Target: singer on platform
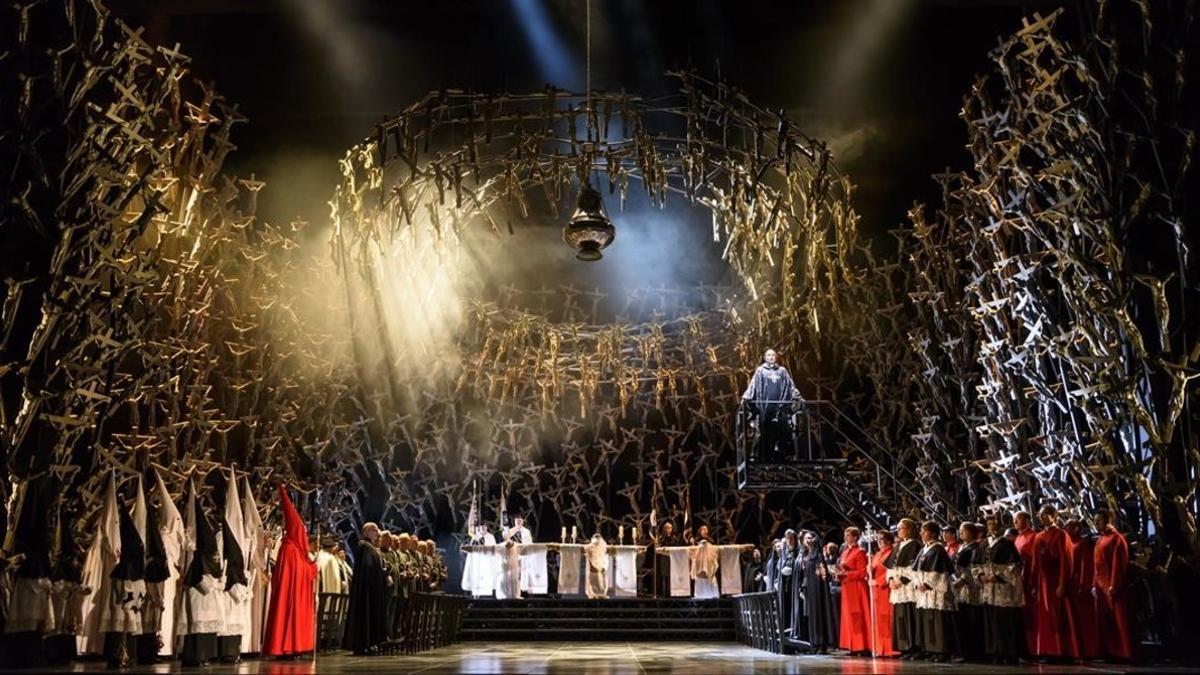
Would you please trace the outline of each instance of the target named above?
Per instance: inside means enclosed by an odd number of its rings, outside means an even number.
[[[764,355],[764,363],[757,368],[742,398],[743,408],[757,424],[757,441],[751,453],[751,459],[778,461],[793,451],[789,419],[793,402],[799,399],[800,394],[786,368],[777,363],[777,353],[769,348]]]

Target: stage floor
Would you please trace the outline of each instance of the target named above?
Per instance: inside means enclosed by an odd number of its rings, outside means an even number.
[[[345,653],[321,656],[318,661],[249,661],[236,665],[216,665],[205,668],[183,669],[177,662],[110,672],[152,673],[186,672],[219,675],[239,673],[289,675],[344,673],[418,673],[429,675],[452,673],[583,673],[588,675],[681,673],[764,674],[801,673],[1024,673],[1047,672],[1104,673],[1135,672],[1196,672],[1183,667],[1165,668],[1161,666],[1128,668],[1098,664],[1071,666],[989,666],[977,664],[941,664],[819,656],[778,656],[732,643],[653,642],[649,643],[508,643],[463,643],[431,653],[409,656],[355,657]],[[103,662],[75,663],[75,672],[104,672]],[[19,672],[50,672],[28,670]]]

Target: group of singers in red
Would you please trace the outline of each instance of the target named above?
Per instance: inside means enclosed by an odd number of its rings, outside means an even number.
[[[818,641],[823,633],[836,633],[835,645],[852,654],[917,659],[1014,663],[1021,659],[1048,662],[1104,659],[1129,662],[1136,654],[1127,596],[1129,555],[1126,539],[1114,527],[1108,510],[1092,513],[1093,534],[1081,519],[1070,518],[1061,524],[1055,508],[1046,505],[1038,512],[1041,528],[1036,530],[1029,512],[1016,512],[1010,528],[1000,514],[988,514],[984,524],[964,521],[957,529],[903,519],[895,532],[881,531],[867,553],[857,528],[846,528],[842,549],[828,573],[836,587],[834,631],[815,630]],[[802,592],[789,621],[810,612]],[[777,573],[767,575],[776,590],[781,576]],[[799,639],[805,632],[798,629],[793,635]],[[780,542],[786,552],[787,538]]]

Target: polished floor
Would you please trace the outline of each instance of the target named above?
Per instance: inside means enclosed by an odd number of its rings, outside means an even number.
[[[973,664],[938,664],[823,656],[779,656],[731,643],[696,643],[681,642],[613,643],[464,643],[425,654],[406,656],[355,657],[348,654],[323,655],[316,661],[248,661],[235,665],[216,665],[203,668],[184,669],[177,663],[132,668],[123,672],[140,673],[192,672],[216,675],[251,674],[302,675],[313,673],[419,673],[426,675],[453,673],[565,673],[587,675],[685,673],[773,674],[794,673],[991,673],[998,674],[1047,672],[1094,673],[1141,672],[1194,672],[1180,667],[1145,666],[1133,669],[1101,664],[1062,666],[1034,665],[1004,667]],[[75,672],[104,672],[103,662],[74,663]]]

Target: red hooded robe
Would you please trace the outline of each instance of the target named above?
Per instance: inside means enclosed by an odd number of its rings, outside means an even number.
[[[296,654],[314,651],[315,647],[315,582],[317,571],[315,562],[309,559],[306,527],[281,483],[279,490],[284,519],[284,533],[271,581],[272,588],[262,647],[263,655],[272,656]]]

